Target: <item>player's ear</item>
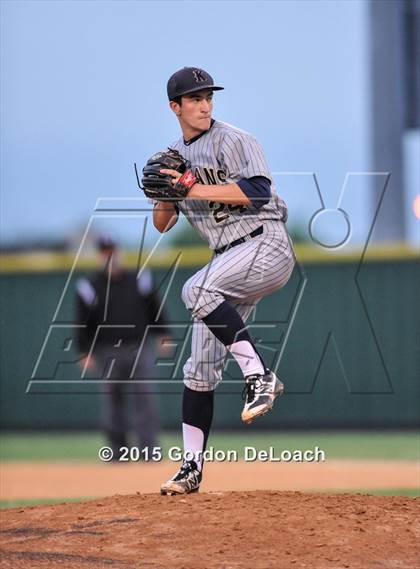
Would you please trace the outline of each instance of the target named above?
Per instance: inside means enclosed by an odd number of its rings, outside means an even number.
[[[174,101],[170,101],[169,105],[172,111],[178,116],[181,114],[181,106],[178,102]]]

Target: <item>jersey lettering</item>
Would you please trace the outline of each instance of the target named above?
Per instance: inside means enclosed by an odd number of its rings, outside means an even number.
[[[221,185],[230,184],[261,175],[271,181],[271,200],[259,209],[251,205],[247,206],[222,204],[215,199],[210,204],[207,200],[187,199],[179,202],[179,209],[198,233],[208,241],[210,248],[215,249],[228,244],[237,239],[248,235],[266,222],[271,223],[276,220],[280,222],[286,220],[287,210],[286,205],[278,196],[261,146],[252,135],[231,125],[216,120],[212,122],[211,128],[189,144],[185,143],[183,137],[171,144],[185,159],[190,161],[192,168],[199,184],[206,185]]]
[[[194,171],[195,176],[200,184],[204,184],[215,185],[222,184],[226,183],[227,176],[224,170],[220,169],[216,170],[212,168],[207,168],[205,167],[201,169],[196,167]]]
[[[207,182],[207,184],[212,185],[216,185],[217,183],[215,174],[213,169],[208,168],[204,168],[204,172]]]
[[[204,184],[204,180],[200,172],[199,168],[195,168],[194,173],[195,176],[200,184]]]

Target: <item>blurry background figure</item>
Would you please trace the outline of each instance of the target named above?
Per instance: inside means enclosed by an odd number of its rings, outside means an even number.
[[[76,286],[77,302],[77,324],[85,326],[78,329],[77,342],[79,352],[84,355],[81,365],[104,379],[103,423],[108,442],[113,450],[114,461],[119,459],[121,446],[130,446],[129,433],[132,429],[140,449],[149,449],[139,455],[144,457],[147,451],[150,456],[154,446],[158,445],[159,423],[154,394],[154,384],[149,382],[153,378],[156,349],[156,335],[166,334],[164,318],[156,319],[159,309],[159,301],[153,290],[152,276],[149,270],[142,270],[139,276],[122,268],[120,251],[115,241],[109,237],[102,237],[98,240],[97,247],[101,262],[101,269],[90,278],[79,279]],[[133,368],[140,345],[142,349],[133,373]],[[158,328],[147,330],[148,326],[157,324]]]

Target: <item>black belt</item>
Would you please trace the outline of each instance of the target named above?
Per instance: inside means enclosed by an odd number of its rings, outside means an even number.
[[[214,252],[217,256],[218,255],[226,251],[231,248],[241,244],[263,233],[264,227],[260,226],[249,234],[234,241],[218,249],[215,249]]]

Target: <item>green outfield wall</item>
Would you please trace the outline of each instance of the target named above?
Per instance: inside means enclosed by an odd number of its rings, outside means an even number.
[[[418,426],[420,362],[419,337],[420,308],[419,295],[420,285],[418,260],[414,254],[376,255],[361,259],[360,254],[330,257],[306,255],[303,250],[291,280],[284,289],[263,300],[250,318],[249,326],[268,365],[278,370],[286,385],[286,396],[278,402],[274,412],[255,423],[255,428],[409,428]],[[74,347],[74,281],[91,270],[92,262],[78,263],[70,273],[74,261],[69,257],[31,256],[25,259],[18,256],[2,257],[0,276],[2,311],[1,344],[1,427],[5,429],[81,429],[96,428],[100,425],[101,401],[104,381],[94,376],[82,377]],[[180,394],[182,390],[182,365],[189,353],[190,318],[180,299],[182,285],[207,259],[205,250],[189,251],[179,264],[172,262],[176,257],[169,255],[159,259],[152,265],[155,281],[171,323],[173,344],[165,357],[157,356],[154,388],[158,395],[162,425],[167,428],[177,428],[180,417]],[[240,421],[242,381],[236,363],[228,361],[224,380],[217,390],[215,425],[221,428],[244,428]],[[128,264],[134,271],[137,261],[128,255]]]

